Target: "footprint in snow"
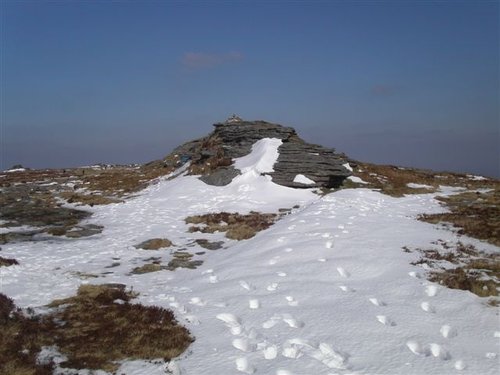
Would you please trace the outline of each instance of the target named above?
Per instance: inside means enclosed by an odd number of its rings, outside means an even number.
[[[275,265],[278,261],[281,258],[278,256],[273,257],[270,261],[269,259],[268,263],[270,265]]]
[[[289,230],[294,230],[296,227],[296,225],[292,225],[287,228]]]
[[[260,307],[260,301],[257,299],[250,299],[249,302],[249,308],[252,309],[259,309]]]
[[[292,315],[288,314],[283,314],[282,318],[285,323],[290,327],[293,328],[301,328],[305,325],[304,324],[302,321],[295,319]]]
[[[440,331],[441,335],[445,338],[452,338],[456,336],[457,334],[455,329],[454,329],[449,325],[443,325],[440,329]]]
[[[276,345],[273,345],[266,347],[263,351],[264,358],[268,360],[272,360],[276,358],[278,353],[278,348]]]
[[[240,357],[235,360],[236,364],[236,369],[241,372],[248,374],[252,374],[255,372],[255,368],[251,365],[249,363],[247,358],[243,357]]]
[[[341,276],[345,278],[346,278],[350,277],[350,273],[345,270],[345,269],[341,267],[337,267],[337,270],[340,275]]]
[[[463,360],[460,360],[456,361],[454,366],[456,370],[460,370],[459,371],[463,370],[467,367],[464,361]]]
[[[216,275],[213,275],[209,276],[209,283],[215,284],[213,283],[218,283],[218,281],[219,281],[217,276]]]
[[[369,298],[369,300],[373,305],[378,306],[386,306],[386,303],[376,298]]]
[[[422,302],[421,305],[421,309],[427,312],[431,313],[435,313],[435,308],[428,302]]]
[[[406,344],[409,349],[413,354],[423,356],[427,356],[430,354],[429,353],[428,349],[416,341],[411,340],[406,343]]]
[[[377,315],[376,317],[378,321],[384,325],[390,326],[394,326],[396,325],[394,321],[390,318],[384,315]]]
[[[241,280],[240,282],[239,280],[239,285],[244,289],[250,291],[255,289],[255,287],[247,282],[243,280]]]
[[[349,355],[341,352],[332,348],[329,344],[325,343],[320,343],[319,350],[314,353],[313,357],[321,361],[325,365],[330,368],[339,369],[348,369],[347,362]]]
[[[255,345],[251,344],[246,338],[235,338],[237,339],[233,339],[232,344],[235,348],[244,352],[251,352],[255,351]]]
[[[294,359],[297,359],[303,356],[303,354],[298,346],[293,344],[288,344],[287,346],[286,342],[281,353],[283,357]]]
[[[436,296],[438,291],[438,287],[435,285],[427,285],[425,291],[426,295],[430,297]]]
[[[293,306],[294,307],[299,305],[298,301],[293,298],[295,297],[290,296],[286,296],[285,298],[287,301],[289,306]]]
[[[331,241],[326,241],[325,246],[327,249],[331,249],[333,246],[333,242]]]
[[[238,317],[232,314],[228,313],[221,313],[216,316],[216,318],[224,322],[226,326],[230,330],[231,334],[236,335],[238,335],[242,333],[241,321]]]
[[[273,327],[280,322],[282,318],[279,316],[276,315],[267,320],[262,324],[262,327],[265,329],[269,329]]]
[[[278,283],[272,283],[268,285],[266,289],[269,291],[276,291],[279,285]]]
[[[347,286],[342,285],[338,287],[344,292],[355,292],[355,289],[351,288]]]
[[[447,360],[451,358],[449,352],[440,345],[435,343],[432,343],[429,345],[431,354],[435,357],[443,360]]]

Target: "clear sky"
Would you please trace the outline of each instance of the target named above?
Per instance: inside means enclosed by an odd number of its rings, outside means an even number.
[[[483,0],[457,1],[183,1],[1,1],[2,33],[1,38],[1,170],[18,163],[28,167],[69,167],[99,162],[116,163],[144,162],[161,158],[182,142],[208,134],[212,123],[224,120],[233,112],[248,120],[261,119],[295,127],[305,140],[335,148],[358,160],[499,176],[499,2]]]

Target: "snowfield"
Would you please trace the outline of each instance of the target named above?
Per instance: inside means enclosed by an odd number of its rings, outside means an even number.
[[[33,307],[41,312],[52,299],[73,296],[81,283],[123,283],[141,294],[134,302],[173,309],[179,321],[191,331],[196,340],[182,356],[169,364],[129,361],[122,364],[118,374],[172,374],[193,375],[258,374],[281,375],[382,374],[497,374],[499,370],[500,332],[498,309],[486,306],[484,300],[468,292],[448,289],[427,281],[422,267],[410,265],[419,255],[402,251],[403,246],[425,248],[438,239],[456,243],[457,237],[453,232],[416,220],[417,214],[443,211],[432,193],[393,198],[368,189],[346,189],[321,197],[309,189],[293,189],[277,185],[261,172],[270,172],[278,156],[279,140],[265,139],[256,143],[251,154],[235,161],[242,174],[225,187],[208,186],[193,176],[180,175],[172,179],[165,178],[123,203],[89,208],[94,214],[87,222],[106,226],[102,234],[82,239],[60,239],[2,245],[2,256],[16,258],[21,265],[1,268],[1,292],[14,299],[20,307]],[[223,234],[188,233],[184,219],[190,215],[224,211],[246,213],[250,211],[272,212],[299,205],[270,228],[247,240],[238,242],[226,239]],[[179,248],[206,253],[196,258],[205,262],[196,270],[181,269],[133,275],[129,272],[153,256],[168,262],[172,250],[147,251],[134,248],[136,244],[154,237],[168,237]],[[210,252],[197,246],[193,239],[225,240],[224,249]],[[497,247],[461,236],[460,241],[474,244],[479,250],[498,251]],[[101,277],[87,280],[80,278],[81,274],[93,274]],[[441,194],[453,194],[455,190],[443,186]]]

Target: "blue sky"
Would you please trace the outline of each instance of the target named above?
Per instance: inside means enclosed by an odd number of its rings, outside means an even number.
[[[1,169],[20,163],[29,167],[67,167],[101,162],[118,163],[144,162],[162,157],[182,142],[205,135],[212,130],[211,123],[223,120],[234,112],[246,119],[262,119],[295,127],[304,139],[343,151],[353,158],[366,161],[499,176],[499,3],[495,1],[252,1],[144,1],[140,2],[80,1],[4,1],[2,5],[2,92]]]

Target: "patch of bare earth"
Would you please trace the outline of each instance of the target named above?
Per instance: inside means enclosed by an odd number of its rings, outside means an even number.
[[[466,245],[461,242],[453,243],[447,243],[441,240],[434,242],[434,248],[430,249],[423,249],[417,248],[412,250],[407,247],[402,248],[407,252],[416,252],[420,254],[420,259],[411,263],[414,265],[426,265],[428,280],[438,283],[452,289],[456,289],[467,290],[481,297],[491,297],[488,303],[491,305],[498,305],[499,301],[498,297],[500,288],[500,253],[488,253],[477,250],[473,245]]]
[[[228,239],[243,240],[254,237],[258,232],[268,228],[277,220],[278,215],[274,214],[266,214],[255,212],[251,212],[245,215],[234,213],[221,212],[202,215],[190,216],[185,219],[186,224],[195,224],[189,228],[189,232],[200,232],[204,233],[225,232]]]
[[[37,357],[43,346],[56,346],[58,351],[68,359],[58,365],[65,368],[116,371],[119,365],[117,361],[128,359],[137,359],[152,360],[160,358],[169,360],[182,354],[193,340],[188,330],[177,323],[172,312],[163,308],[129,303],[135,295],[125,291],[125,286],[118,284],[109,285],[84,285],[80,287],[76,296],[52,302],[49,306],[54,308],[49,314],[36,316],[15,307],[11,299],[0,293],[0,363],[2,363],[0,374],[51,374],[54,367],[53,362],[43,365],[37,362]]]

